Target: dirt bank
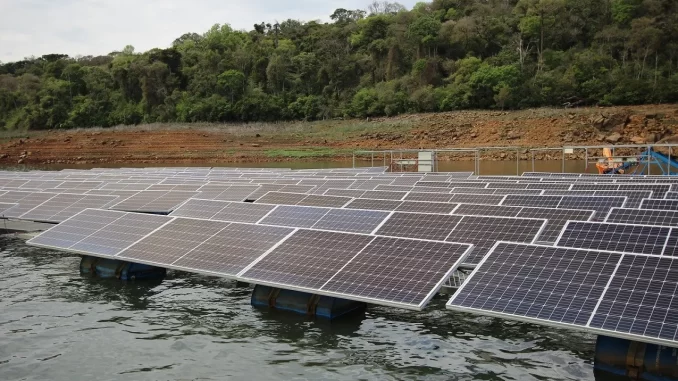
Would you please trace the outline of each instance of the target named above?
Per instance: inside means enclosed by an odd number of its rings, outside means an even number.
[[[562,109],[536,109],[517,111],[469,111],[429,114],[418,114],[368,120],[340,120],[306,123],[254,124],[244,125],[218,125],[214,124],[172,125],[156,124],[141,126],[19,133],[6,133],[0,144],[0,165],[29,164],[166,163],[214,163],[279,161],[322,158],[327,159],[347,158],[356,149],[427,148],[444,148],[485,146],[556,147],[567,145],[636,144],[656,141],[678,133],[678,105],[650,105],[629,107]]]

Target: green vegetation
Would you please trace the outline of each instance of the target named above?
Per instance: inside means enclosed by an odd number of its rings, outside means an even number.
[[[543,106],[580,105],[619,105],[678,101],[678,2],[674,0],[434,0],[407,10],[396,3],[375,0],[368,11],[336,9],[329,23],[290,21],[257,24],[252,31],[237,31],[226,25],[216,25],[204,34],[188,33],[176,39],[170,48],[138,53],[130,46],[106,56],[72,58],[58,53],[0,65],[0,129],[19,130],[125,125],[142,123],[318,120],[342,117],[369,117],[414,112],[430,112],[474,108],[512,109]]]

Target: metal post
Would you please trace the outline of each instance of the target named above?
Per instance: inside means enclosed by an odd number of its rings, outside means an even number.
[[[393,166],[393,151],[391,151],[390,154],[390,161],[389,168],[392,168]]]
[[[355,155],[356,157],[355,151],[352,156],[353,169],[354,168],[356,168],[356,160]]]
[[[561,172],[564,173],[565,173],[565,149],[563,146],[562,153],[562,168]]]
[[[480,176],[480,149],[478,149],[476,150],[476,154],[477,172],[477,176]]]
[[[650,154],[649,154],[651,146],[649,144],[647,148],[647,149],[648,165],[648,175],[651,175],[651,165],[652,163],[650,159]]]
[[[588,169],[588,148],[585,148],[585,173]]]
[[[671,160],[672,146],[668,146],[668,164],[667,162],[668,169],[667,173],[670,177],[671,173]]]
[[[533,150],[530,150],[532,162],[532,172],[536,172],[535,169],[535,155]]]
[[[371,155],[371,167],[374,167],[374,152],[372,152]]]
[[[519,176],[520,174],[519,160],[520,154],[519,149],[516,149],[516,175]]]
[[[385,168],[386,164],[386,152],[384,152],[383,155],[383,165]]]

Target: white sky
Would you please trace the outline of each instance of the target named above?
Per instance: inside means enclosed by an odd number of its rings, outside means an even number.
[[[13,62],[27,57],[55,53],[73,55],[104,55],[130,44],[139,52],[158,47],[162,48],[170,46],[175,39],[187,32],[204,33],[214,24],[229,24],[235,29],[251,30],[254,23],[280,21],[291,18],[303,21],[318,20],[327,21],[336,8],[355,9],[366,9],[371,0],[296,0],[290,1],[270,0],[40,0],[0,0],[0,62]],[[411,9],[417,0],[402,0],[398,2]]]

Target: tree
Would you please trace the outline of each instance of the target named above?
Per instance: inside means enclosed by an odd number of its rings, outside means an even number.
[[[232,104],[235,103],[236,95],[241,95],[244,91],[245,86],[246,82],[246,78],[244,74],[240,71],[231,69],[219,75],[218,80],[219,85],[225,88],[229,92]]]

